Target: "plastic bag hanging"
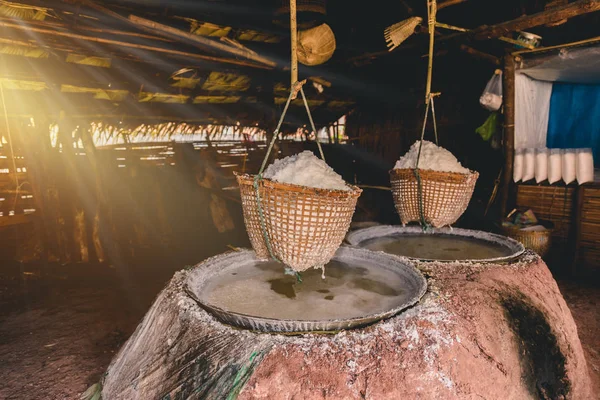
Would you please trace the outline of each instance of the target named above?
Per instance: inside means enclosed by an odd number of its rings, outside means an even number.
[[[488,82],[480,98],[480,104],[485,108],[490,111],[495,111],[499,110],[502,104],[502,70],[497,69],[492,77]]]
[[[476,133],[480,135],[484,141],[488,141],[496,134],[498,126],[498,112],[492,112],[483,125],[482,125],[476,129]]]

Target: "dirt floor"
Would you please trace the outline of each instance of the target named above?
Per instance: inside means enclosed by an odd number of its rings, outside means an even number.
[[[596,393],[600,393],[600,286],[598,283],[580,282],[569,280],[558,280],[559,287],[572,313],[578,328],[578,332],[586,358],[588,364],[588,368]]]
[[[105,265],[76,265],[24,266],[16,264],[0,267],[0,382],[0,399],[77,399],[82,392],[100,379],[114,354],[133,331],[156,295],[171,276],[175,268],[155,267],[123,272]],[[576,321],[594,384],[600,393],[600,285],[560,279],[559,285]]]

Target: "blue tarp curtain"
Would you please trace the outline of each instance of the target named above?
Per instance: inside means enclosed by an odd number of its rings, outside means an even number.
[[[592,148],[596,166],[600,161],[600,85],[571,84],[554,82],[551,96],[547,138],[547,148]]]

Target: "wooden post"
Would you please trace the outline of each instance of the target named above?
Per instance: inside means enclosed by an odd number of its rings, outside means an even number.
[[[515,58],[510,54],[506,54],[505,59],[503,86],[504,118],[504,143],[505,163],[502,181],[501,214],[501,219],[506,216],[509,199],[510,189],[512,185],[513,167],[515,139],[514,137],[515,129],[515,111],[514,107],[515,97]]]

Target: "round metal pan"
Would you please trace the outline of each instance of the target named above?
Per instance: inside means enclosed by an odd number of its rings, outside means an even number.
[[[363,268],[384,269],[386,274],[393,273],[399,278],[394,280],[400,282],[402,295],[392,307],[382,312],[357,316],[353,318],[341,319],[304,319],[300,320],[267,318],[261,315],[261,309],[251,313],[240,313],[225,309],[207,300],[212,282],[227,274],[236,275],[232,272],[241,271],[245,268],[252,268],[258,262],[253,251],[247,250],[226,253],[209,259],[198,265],[190,271],[186,284],[186,290],[191,297],[197,301],[200,306],[220,321],[226,324],[255,331],[278,333],[299,333],[321,331],[331,332],[362,327],[393,316],[405,309],[417,303],[426,291],[427,287],[426,280],[418,270],[405,261],[393,256],[378,252],[344,246],[337,251],[334,260],[351,265],[359,265]],[[283,276],[283,265],[281,271]]]
[[[431,235],[459,237],[468,240],[483,241],[495,246],[505,249],[506,256],[473,259],[463,258],[449,259],[451,258],[437,259],[415,257],[399,254],[394,255],[410,258],[414,260],[434,262],[432,261],[452,262],[457,261],[462,262],[485,263],[490,263],[509,262],[519,257],[525,250],[524,246],[519,242],[513,239],[500,235],[487,232],[455,228],[445,228],[433,229],[427,232],[423,232],[422,228],[418,226],[403,227],[399,226],[380,225],[354,231],[348,234],[345,241],[351,246],[366,248],[367,245],[380,238],[382,239],[397,238],[401,240],[403,236]]]

